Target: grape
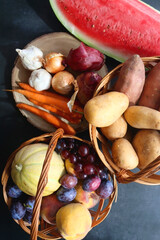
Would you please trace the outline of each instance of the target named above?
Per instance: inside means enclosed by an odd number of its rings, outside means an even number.
[[[89,192],[95,191],[95,190],[100,186],[101,180],[98,176],[93,176],[95,175],[88,177],[83,181],[82,186],[83,190]]]
[[[75,169],[76,173],[78,173],[82,171],[83,170],[83,166],[82,163],[77,163],[76,165],[75,163],[74,171]]]
[[[35,198],[30,196],[31,197],[28,197],[24,204],[24,205],[26,208],[26,210],[32,213],[34,206],[35,202]]]
[[[88,177],[87,176],[84,172],[79,172],[78,175],[79,180],[80,179],[84,179]]]
[[[113,191],[113,183],[109,180],[102,180],[102,181],[99,187],[96,191],[97,195],[98,195],[102,198],[105,199],[109,197]]]
[[[94,163],[95,159],[95,155],[91,154],[90,153],[87,157],[87,162],[90,163]]]
[[[77,159],[76,155],[74,154],[70,154],[69,157],[70,162],[72,163],[76,163]]]
[[[75,189],[76,188],[69,189],[63,188],[65,187],[60,187],[56,194],[59,201],[64,202],[71,202],[75,198],[77,193]]]
[[[79,155],[83,157],[86,157],[89,153],[89,146],[85,144],[83,144],[79,147],[78,151]]]
[[[108,179],[108,175],[103,169],[99,171],[99,175],[102,180],[105,179],[107,180]]]
[[[17,201],[13,201],[11,205],[11,206],[10,210],[12,218],[16,220],[19,220],[23,218],[26,212],[26,209],[21,202]]]
[[[64,149],[63,151],[62,149],[61,156],[63,159],[67,159],[69,157],[70,153],[67,149]]]
[[[31,224],[32,220],[32,213],[28,211],[26,211],[25,216],[24,214],[23,220]]]
[[[70,174],[67,174],[63,175],[63,176],[60,180],[61,185],[65,188],[70,189],[75,187],[78,181],[78,180],[76,176],[68,175]]]
[[[75,145],[74,142],[69,142],[68,145],[69,150],[70,149],[74,149]]]
[[[62,140],[61,143],[61,147],[62,149],[66,149],[67,147],[66,141],[64,140]]]
[[[12,185],[14,186],[9,186],[7,189],[7,195],[12,198],[17,198],[21,196],[23,192],[19,189],[17,185]]]
[[[96,170],[95,166],[93,164],[87,163],[89,164],[85,164],[83,168],[84,173],[88,175],[92,175],[95,174]]]

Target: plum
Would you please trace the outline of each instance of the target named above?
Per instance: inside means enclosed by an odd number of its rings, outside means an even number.
[[[19,220],[23,218],[26,212],[26,209],[23,204],[19,201],[12,201],[11,207],[10,210],[12,218],[16,220]]]
[[[59,201],[65,202],[69,202],[73,201],[76,196],[76,192],[75,188],[67,189],[63,187],[60,187],[57,192],[56,194]]]

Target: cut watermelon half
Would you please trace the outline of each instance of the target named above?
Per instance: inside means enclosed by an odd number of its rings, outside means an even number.
[[[97,49],[107,55],[119,61],[123,61],[133,54],[138,54],[142,57],[152,56],[156,56],[160,55],[160,12],[145,3],[138,0],[49,0],[55,14],[67,30],[79,39],[88,45]]]

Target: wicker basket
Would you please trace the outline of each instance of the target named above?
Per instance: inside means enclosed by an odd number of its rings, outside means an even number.
[[[39,222],[40,209],[43,191],[47,183],[47,176],[50,162],[52,154],[56,146],[58,139],[63,138],[74,138],[80,141],[86,142],[86,143],[91,145],[91,142],[86,141],[74,136],[67,135],[63,135],[63,129],[59,129],[54,133],[44,134],[38,137],[33,138],[25,142],[17,149],[11,154],[6,165],[2,175],[2,182],[4,199],[9,208],[11,202],[7,195],[6,190],[8,179],[10,175],[11,167],[12,162],[16,153],[23,147],[29,144],[34,143],[41,142],[45,142],[49,143],[48,150],[44,162],[37,189],[35,205],[34,206],[31,226],[22,220],[18,220],[20,221],[15,220],[21,227],[23,230],[29,234],[32,240],[36,240],[38,236],[42,239],[58,239],[62,238],[59,233],[56,227],[56,222],[55,225],[50,225],[45,223],[41,218]],[[114,190],[109,198],[106,206],[106,202],[104,208],[104,201],[102,198],[100,201],[96,211],[90,210],[92,217],[92,228],[96,226],[100,223],[106,218],[109,213],[113,203],[117,196],[117,184],[116,179],[114,173],[111,168],[111,170],[109,174],[113,181]]]
[[[109,142],[100,132],[96,127],[90,124],[89,125],[89,130],[90,138],[94,147],[99,155],[99,156],[106,167],[110,166],[113,170],[119,183],[124,183],[137,182],[142,184],[151,185],[159,185],[160,183],[160,175],[154,174],[157,173],[160,169],[160,156],[151,163],[147,165],[144,169],[139,171],[140,172],[134,173],[129,170],[122,169],[115,165],[112,158],[111,151],[111,146]],[[97,87],[94,93],[94,97],[102,94],[107,92],[108,91],[111,80],[115,79],[118,75],[120,70],[123,65],[123,63],[119,65],[105,76]],[[160,57],[144,57],[146,58],[142,58],[142,59],[147,70],[150,71],[156,63],[160,61]],[[103,155],[101,152],[100,152],[100,148],[102,148]]]

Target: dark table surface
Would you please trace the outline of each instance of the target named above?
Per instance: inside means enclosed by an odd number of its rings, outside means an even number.
[[[117,203],[114,203],[108,217],[100,225],[95,228],[86,236],[86,240],[96,239],[107,240],[160,240],[160,186],[147,186],[134,183],[126,185],[124,184],[119,184],[118,199]],[[16,55],[15,48],[22,48],[32,40],[44,34],[54,32],[67,31],[56,18],[47,0],[0,0],[0,89],[11,88],[11,73]],[[31,125],[21,114],[15,106],[12,94],[0,91],[0,140],[1,144],[0,157],[0,174],[1,174],[9,155],[23,142],[35,136],[41,135],[43,133]],[[1,187],[0,192],[0,240],[18,240],[22,239],[25,240],[29,239],[29,235],[22,230],[11,218],[8,209],[4,202]],[[109,69],[113,69],[119,62],[107,57],[106,59]],[[145,0],[147,3],[160,10],[160,0]],[[82,134],[78,135],[84,139],[88,139],[88,130]]]

